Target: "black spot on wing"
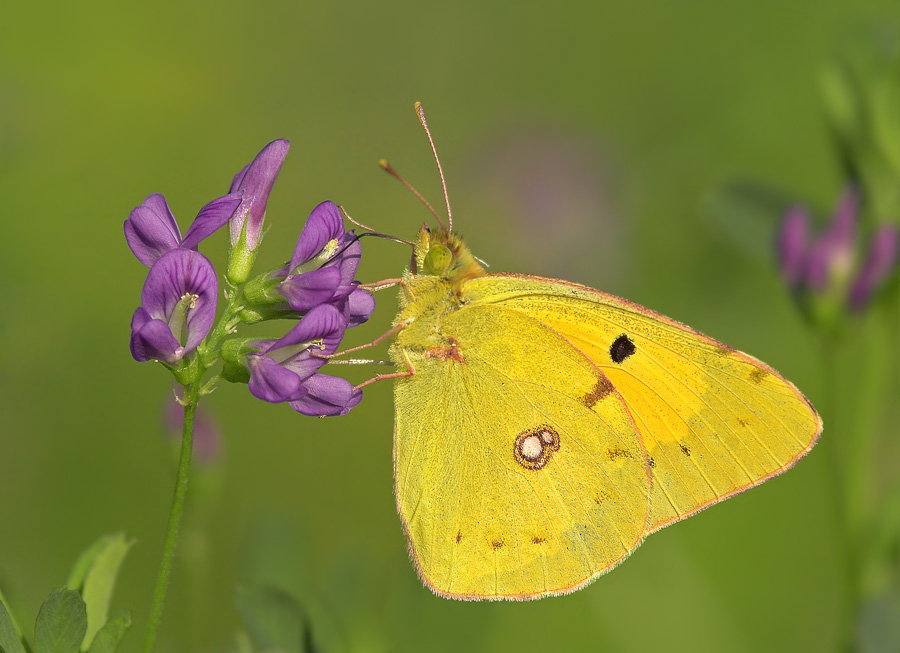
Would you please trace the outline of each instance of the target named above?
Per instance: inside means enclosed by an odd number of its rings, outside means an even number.
[[[635,353],[636,349],[634,343],[626,334],[622,334],[615,339],[610,348],[610,356],[612,361],[619,364]]]

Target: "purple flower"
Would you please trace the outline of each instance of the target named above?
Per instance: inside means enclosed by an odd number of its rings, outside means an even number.
[[[872,236],[867,255],[862,268],[850,291],[850,305],[853,310],[860,311],[867,305],[872,295],[879,285],[886,279],[898,262],[898,241],[900,237],[897,225],[892,224],[881,226]]]
[[[279,286],[280,293],[294,310],[305,310],[317,304],[345,298],[354,290],[353,279],[358,268],[361,256],[361,244],[352,232],[345,233],[340,209],[332,202],[326,200],[313,209],[297,241],[290,263],[276,274],[283,278]]]
[[[778,244],[778,251],[782,274],[786,283],[791,287],[795,287],[803,280],[807,263],[809,244],[809,216],[805,207],[799,206],[790,209],[785,216],[779,235]]]
[[[858,218],[858,193],[851,189],[844,193],[836,209],[831,223],[812,244],[809,250],[806,275],[807,281],[813,289],[820,292],[833,283],[844,284],[852,270]]]
[[[345,232],[339,207],[327,200],[313,209],[298,239],[290,262],[285,266],[269,274],[251,281],[244,290],[248,305],[268,306],[270,311],[301,312],[326,303],[334,304],[344,313],[349,327],[364,323],[375,309],[372,294],[360,288],[354,277],[358,268],[361,255],[361,244],[352,232]]]
[[[178,225],[163,195],[156,193],[149,195],[140,206],[136,207],[124,223],[124,230],[127,244],[138,259],[147,266],[152,266],[163,254],[178,248],[191,249],[196,250],[199,243],[227,223],[242,201],[240,192],[229,194],[212,201],[203,207],[194,220],[186,235],[183,239]]]
[[[314,353],[326,355],[336,352],[348,325],[345,315],[333,305],[322,304],[313,308],[283,337],[276,341],[262,341],[257,344],[260,352],[247,355],[247,365],[250,371],[249,391],[258,398],[272,403],[287,402],[294,409],[304,414],[320,416],[345,414],[361,400],[362,393],[344,379],[316,373],[327,361],[312,355]]]
[[[858,237],[859,195],[854,188],[844,193],[830,222],[817,237],[809,234],[809,215],[804,207],[793,207],[785,214],[778,237],[778,251],[780,268],[785,282],[804,299],[811,299],[813,295],[827,301],[820,307],[823,311],[825,304],[848,306],[856,312],[865,307],[876,289],[898,262],[898,230],[896,225],[884,225],[873,235],[867,254],[858,270]]]
[[[290,142],[281,138],[270,143],[262,149],[251,163],[234,176],[229,192],[242,192],[242,200],[230,223],[231,249],[228,268],[228,278],[236,285],[246,282],[262,235],[262,228],[268,198],[290,147]]]
[[[143,287],[140,306],[135,312],[132,319],[131,352],[136,361],[159,360],[173,365],[196,348],[209,332],[215,316],[218,286],[215,270],[207,258],[191,250],[178,248],[160,256],[152,266]]]

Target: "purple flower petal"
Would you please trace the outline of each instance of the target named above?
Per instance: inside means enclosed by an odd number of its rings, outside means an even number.
[[[343,337],[346,326],[346,320],[340,311],[332,305],[324,304],[313,308],[281,339],[264,351],[275,361],[298,376],[302,380],[310,376],[323,366],[327,360],[311,354],[329,355],[336,351]],[[320,346],[307,346],[314,341],[322,341]]]
[[[249,390],[256,397],[265,401],[276,403],[292,400],[297,400],[304,396],[308,391],[302,386],[300,377],[281,366],[268,356],[264,354],[252,354],[247,357],[247,361],[250,372]]]
[[[862,268],[850,291],[849,303],[853,310],[860,311],[866,306],[875,290],[897,264],[898,260],[898,250],[900,237],[897,225],[891,224],[881,226],[873,235],[870,241],[868,253]]]
[[[211,201],[202,208],[196,217],[180,245],[187,249],[195,249],[200,242],[226,224],[240,205],[243,196],[239,191],[224,196]]]
[[[249,169],[251,164],[247,164],[245,167],[234,176],[231,184],[229,190],[229,194],[236,192],[240,189],[240,185]]]
[[[293,270],[298,266],[309,261],[321,252],[329,241],[336,240],[340,243],[344,234],[342,217],[339,208],[333,202],[325,201],[314,208],[304,226],[296,244],[289,268]]]
[[[258,244],[267,202],[269,195],[290,147],[290,142],[281,138],[266,145],[250,164],[235,176],[230,189],[232,193],[238,190],[243,192],[242,202],[231,220],[231,242],[234,247],[238,242],[246,221],[246,244],[249,251],[255,251]]]
[[[834,248],[838,250],[853,250],[859,205],[859,192],[851,186],[843,194],[836,207],[832,221],[826,232]]]
[[[778,249],[780,265],[783,277],[788,285],[795,286],[801,281],[806,264],[809,246],[809,217],[805,207],[794,207],[787,212],[783,220],[779,234]]]
[[[133,358],[141,363],[151,360],[160,360],[170,364],[176,363],[184,354],[184,349],[174,337],[167,323],[159,319],[148,319],[149,315],[140,306],[136,311],[132,321],[132,332],[130,347]]]
[[[334,295],[341,281],[341,274],[339,268],[327,267],[300,274],[288,276],[278,287],[279,291],[287,300],[291,308],[298,311],[310,309],[331,299]]]
[[[291,408],[305,415],[314,416],[330,416],[346,414],[361,401],[362,395],[361,390],[356,389],[345,379],[322,374],[315,374],[303,383],[309,392],[305,396],[298,400],[290,402]]]
[[[161,320],[169,326],[175,339],[183,344],[185,354],[193,350],[207,335],[215,317],[218,287],[215,270],[207,258],[193,250],[176,249],[159,258],[151,268],[142,291],[142,308],[153,318]]]
[[[341,272],[342,285],[350,284],[354,279],[360,263],[362,248],[362,243],[358,239],[348,246],[342,243],[342,247],[346,246],[346,250],[340,255],[338,266]],[[347,235],[349,239],[355,238],[355,233],[351,230]]]
[[[806,281],[811,288],[819,293],[827,287],[829,278],[828,271],[829,261],[831,249],[830,242],[823,236],[820,237],[814,241],[809,251],[809,255],[806,264],[806,271],[805,273]]]
[[[133,315],[131,323],[131,328],[132,332],[138,331],[141,328],[148,322],[153,319],[147,311],[142,307],[138,307]]]
[[[180,246],[181,240],[180,230],[163,195],[155,193],[148,196],[141,205],[132,210],[129,217],[124,223],[124,230],[127,244],[140,262],[148,266],[153,265],[158,258],[167,252]]]
[[[278,350],[319,339],[327,339],[337,333],[343,334],[347,324],[340,312],[333,306],[326,304],[314,307],[284,336],[272,344],[265,352],[270,354]]]
[[[354,327],[366,322],[374,311],[375,307],[375,300],[373,294],[360,288],[355,288],[348,297],[347,302],[347,310],[348,328]]]

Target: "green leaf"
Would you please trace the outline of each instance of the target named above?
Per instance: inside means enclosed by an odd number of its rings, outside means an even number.
[[[0,592],[0,651],[7,653],[27,653],[22,643],[20,632],[13,616],[8,609],[5,599]]]
[[[858,93],[851,76],[844,65],[832,64],[823,69],[820,80],[825,110],[832,127],[846,145],[855,146],[861,130],[862,117],[859,102]]]
[[[76,562],[65,585],[70,589],[82,589],[85,577],[99,554],[107,545],[114,535],[107,534],[92,544],[89,548],[84,551]]]
[[[276,650],[285,653],[303,653],[306,641],[306,619],[298,603],[287,593],[279,589],[267,586],[251,590],[238,590],[238,608],[243,618],[246,629],[256,650]]]
[[[119,614],[108,621],[96,634],[89,650],[89,653],[114,653],[132,624],[130,612],[125,611]]]
[[[88,650],[95,635],[106,623],[110,601],[116,577],[122,562],[133,542],[126,539],[125,534],[120,532],[112,535],[105,539],[102,548],[96,553],[84,579],[82,594],[87,610],[87,629],[81,646],[81,650]]]
[[[87,627],[87,618],[85,604],[76,590],[61,588],[52,592],[42,605],[36,620],[34,653],[77,653]]]
[[[900,174],[900,66],[893,66],[887,70],[884,76],[873,84],[871,90],[873,139],[877,144],[895,175]]]

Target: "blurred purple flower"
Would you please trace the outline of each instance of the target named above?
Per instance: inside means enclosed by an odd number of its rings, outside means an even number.
[[[222,445],[221,429],[216,421],[205,411],[202,402],[197,406],[194,418],[193,427],[193,450],[196,460],[201,463],[212,463],[220,457]],[[177,401],[170,398],[166,405],[163,417],[165,431],[171,437],[180,439],[182,434],[184,415],[184,406]]]
[[[860,311],[867,305],[872,295],[882,281],[886,279],[898,262],[898,241],[900,237],[897,225],[890,224],[881,226],[872,236],[863,266],[850,291],[850,305],[853,310]]]
[[[255,251],[259,243],[268,198],[289,150],[290,142],[284,139],[278,139],[265,146],[257,155],[251,163],[246,166],[233,178],[229,193],[242,192],[242,201],[231,222],[230,229],[232,247],[238,246],[242,232],[246,229],[246,250],[251,253]]]
[[[786,283],[792,288],[797,286],[804,278],[807,262],[809,246],[809,216],[805,207],[799,206],[790,209],[785,216],[779,235],[778,247],[782,273]]]
[[[132,319],[131,352],[136,361],[160,360],[173,365],[196,348],[209,332],[215,316],[218,286],[215,270],[209,260],[197,252],[178,248],[160,256],[152,266],[143,287],[140,306],[135,312]]]
[[[345,315],[332,304],[321,304],[311,309],[284,337],[276,341],[261,341],[256,344],[260,352],[247,355],[247,365],[250,371],[249,391],[258,398],[272,403],[288,402],[292,408],[304,414],[320,416],[345,414],[361,400],[362,393],[344,379],[316,373],[326,363],[326,359],[313,356],[313,352],[324,355],[334,354],[348,325]]]
[[[778,255],[781,272],[786,284],[804,297],[811,292],[818,296],[834,296],[855,311],[862,311],[879,285],[891,272],[898,260],[898,231],[896,225],[883,225],[873,236],[867,253],[857,271],[859,204],[858,192],[851,188],[844,193],[836,208],[831,221],[817,237],[810,235],[809,215],[805,207],[793,207],[785,214],[778,236]]]
[[[128,218],[124,223],[124,230],[127,243],[134,254],[144,265],[151,266],[164,254],[174,249],[180,248],[196,250],[199,243],[227,223],[241,203],[241,193],[233,192],[212,201],[203,207],[194,220],[186,235],[183,239],[178,225],[163,195],[156,193],[149,195],[141,205],[132,210]]]
[[[856,241],[859,201],[857,192],[852,188],[844,193],[835,210],[832,221],[810,247],[808,258],[806,280],[814,291],[821,292],[834,283],[844,285],[852,270]]]

